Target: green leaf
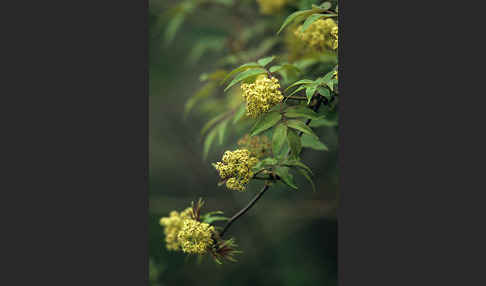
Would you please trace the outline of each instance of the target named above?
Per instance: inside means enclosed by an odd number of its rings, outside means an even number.
[[[269,70],[272,74],[273,73],[278,71],[284,67],[280,65],[276,65],[271,67],[270,66]]]
[[[314,84],[307,87],[306,91],[306,95],[307,99],[308,99],[307,104],[309,104],[317,88],[317,85]]]
[[[306,134],[303,134],[301,138],[301,142],[303,147],[310,148],[316,150],[324,151],[328,151],[328,147],[317,138],[314,137]]]
[[[320,85],[317,89],[317,92],[321,95],[328,99],[329,100],[331,99],[331,95],[329,89],[325,88],[321,86]]]
[[[283,124],[278,124],[273,133],[272,142],[272,149],[274,156],[278,155],[280,152],[284,144],[287,137],[287,126]]]
[[[264,67],[274,60],[275,58],[275,56],[271,56],[269,57],[263,58],[258,60],[257,62],[260,66]]]
[[[216,221],[223,221],[230,220],[226,217],[222,216],[210,216],[206,218],[202,221],[209,224],[210,224]]]
[[[224,38],[218,37],[212,36],[214,37],[208,37],[200,39],[193,47],[187,58],[186,62],[191,65],[193,65],[198,62],[205,53],[211,52],[220,52],[224,47],[225,42]]]
[[[318,114],[308,107],[303,105],[298,105],[287,108],[285,112],[285,116],[289,118],[297,118],[301,117],[309,119],[317,119],[321,117]]]
[[[284,22],[280,28],[277,33],[278,34],[287,26],[291,23],[296,20],[300,21],[303,18],[311,14],[324,12],[325,11],[329,9],[326,3],[326,5],[322,5],[318,7],[312,5],[312,9],[308,10],[298,11],[293,13],[287,17],[284,21]],[[337,15],[332,15],[335,16]]]
[[[300,73],[300,69],[297,67],[291,64],[284,64],[282,65],[278,65],[270,67],[269,71],[272,73],[279,72],[281,73],[285,71],[294,72],[292,73],[298,74]],[[289,86],[286,90],[290,88],[293,86]]]
[[[247,77],[240,82],[242,83],[254,83],[256,80],[261,74],[258,74],[254,75]]]
[[[298,68],[291,64],[285,63],[287,64],[272,66],[270,69],[270,73],[274,73],[278,72],[282,77],[284,82],[287,82],[289,77],[297,77],[300,73],[301,72]]]
[[[206,159],[210,148],[213,141],[217,133],[216,131],[218,130],[214,129],[207,135],[207,136],[204,142],[203,151],[203,159]]]
[[[310,183],[312,187],[313,192],[316,192],[316,188],[314,183],[312,179],[306,171],[302,169],[298,169],[298,172],[302,174]]]
[[[330,2],[326,2],[322,3],[319,7],[320,8],[326,10],[330,9],[332,5]]]
[[[248,63],[244,64],[233,70],[226,75],[221,82],[221,84],[222,84],[228,80],[230,78],[237,73],[241,72],[250,68],[260,67],[260,65],[259,64],[255,62],[250,62],[252,63]]]
[[[279,111],[284,110],[289,107],[284,103],[282,102],[277,104],[271,108],[270,108],[269,112],[274,112],[272,111],[281,112]]]
[[[218,129],[219,141],[219,145],[222,145],[223,143],[224,137],[227,127],[229,120],[228,118],[227,120],[224,120],[220,125],[219,123]]]
[[[165,31],[165,40],[166,44],[167,44],[171,43],[178,29],[179,29],[185,18],[185,14],[184,13],[180,13],[171,18],[171,19],[167,25],[167,29]]]
[[[317,81],[318,83],[323,85],[327,85],[330,80],[331,82],[331,80],[334,75],[334,70],[331,71],[324,76],[318,79]]]
[[[306,165],[301,162],[302,161],[296,160],[290,160],[288,161],[287,161],[283,164],[285,165],[298,167],[307,171],[311,174],[312,174],[312,170]]]
[[[201,130],[201,135],[203,135],[213,126],[217,123],[224,117],[228,114],[227,113],[223,113],[213,118],[205,124]]]
[[[204,98],[211,96],[217,86],[214,82],[208,82],[192,97],[186,102],[184,110],[184,117],[186,117],[198,101]]]
[[[256,122],[256,123],[252,129],[250,136],[254,136],[270,128],[276,124],[282,117],[281,113],[275,112],[270,112],[265,114]]]
[[[223,4],[227,6],[233,5],[234,1],[235,0],[213,0],[213,2],[219,3]]]
[[[247,70],[237,75],[233,80],[224,90],[225,92],[231,87],[241,81],[249,77],[257,75],[266,73],[267,72],[265,69],[261,68],[254,68]]]
[[[234,124],[235,124],[245,115],[246,111],[246,105],[243,104],[236,112],[234,116],[233,123]]]
[[[283,183],[289,186],[294,189],[298,189],[293,180],[293,176],[290,174],[289,169],[288,167],[276,167],[275,170],[276,174],[280,177]]]
[[[211,215],[219,214],[221,215],[225,213],[222,211],[212,211],[207,213],[206,213],[202,216],[204,217],[213,216]]]
[[[313,10],[305,10],[303,11],[298,11],[293,13],[287,17],[284,21],[284,22],[278,31],[277,34],[280,34],[281,31],[298,17],[301,16],[305,16],[306,14],[310,14],[314,12]]]
[[[311,24],[317,20],[326,16],[327,15],[321,14],[313,14],[307,18],[302,26],[301,31],[304,32]]]
[[[199,80],[202,82],[203,82],[209,79],[209,74],[207,73],[202,73],[200,76]]]
[[[300,86],[300,87],[296,89],[285,98],[284,103],[288,98],[289,97],[298,92],[308,87],[304,85]]]
[[[288,127],[298,130],[304,133],[315,137],[318,138],[318,136],[313,132],[311,128],[301,121],[297,120],[288,120],[287,123]]]
[[[330,80],[327,84],[327,85],[332,92],[333,90],[334,84],[334,80]]]
[[[287,139],[279,155],[277,155],[277,158],[282,159],[287,157],[289,153],[290,151],[291,153],[290,147],[288,143],[288,141]]]
[[[295,82],[289,86],[283,91],[286,92],[291,88],[297,85],[303,84],[307,84],[314,83],[314,81],[312,80],[307,79],[304,79],[300,80],[296,82]]]
[[[302,71],[299,68],[292,64],[287,63],[282,65],[284,69],[295,72],[296,73],[298,74]]]
[[[293,158],[297,158],[298,157],[300,153],[302,148],[301,143],[301,141],[299,137],[296,133],[296,132],[292,130],[288,130],[287,133],[287,140],[291,151],[291,155]]]
[[[266,158],[260,161],[262,164],[263,165],[269,165],[271,166],[276,164],[279,162],[274,158]]]
[[[278,162],[275,158],[271,158],[269,157],[259,161],[252,169],[255,173],[261,171],[262,169],[266,169],[270,166],[273,166],[277,164]]]
[[[321,126],[332,127],[336,126],[339,124],[335,121],[331,121],[327,119],[323,118],[319,118],[321,119],[314,120],[310,122],[309,126],[312,127],[323,127]]]
[[[226,70],[220,69],[217,70],[208,74],[209,73],[204,73],[200,75],[200,81],[204,81],[208,80],[215,81],[219,81],[224,78],[227,74]]]

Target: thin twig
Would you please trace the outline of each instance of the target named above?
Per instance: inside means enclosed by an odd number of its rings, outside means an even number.
[[[305,101],[309,100],[305,97],[295,96],[288,96],[285,98],[290,99],[292,99]]]
[[[264,180],[270,180],[273,178],[267,177],[259,177],[255,176],[251,179]]]
[[[224,234],[232,224],[235,221],[240,217],[243,215],[256,203],[269,187],[269,186],[266,182],[265,185],[261,191],[250,201],[248,205],[237,213],[229,220],[220,234],[220,237],[223,237]]]
[[[265,168],[264,168],[256,172],[253,176],[255,177],[262,172],[269,169]]]

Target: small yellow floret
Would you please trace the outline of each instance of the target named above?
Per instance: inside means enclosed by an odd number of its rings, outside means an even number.
[[[228,189],[240,191],[244,191],[250,179],[253,175],[251,169],[258,161],[257,157],[251,157],[251,152],[246,149],[239,149],[234,151],[227,151],[223,154],[222,162],[218,162],[212,165],[218,170],[221,179],[226,180],[226,185]]]
[[[196,221],[196,220],[188,219],[190,220],[184,220],[181,230],[178,234],[178,238],[183,252],[194,254],[205,254],[210,246],[214,243],[212,237],[214,230],[214,226],[210,226],[209,224]]]
[[[257,117],[263,113],[267,112],[274,106],[279,103],[283,100],[283,96],[280,90],[280,85],[277,79],[273,77],[269,79],[266,75],[262,75],[256,79],[255,83],[247,84],[242,84],[241,87],[243,91],[242,95],[246,101],[247,109],[247,115],[251,117]]]
[[[176,211],[172,211],[169,217],[164,217],[160,219],[160,223],[164,228],[164,232],[165,236],[166,246],[168,250],[173,250],[175,251],[180,249],[180,244],[178,240],[177,236],[179,232],[182,227],[184,221],[191,218],[192,208],[187,208],[182,212],[180,214]]]

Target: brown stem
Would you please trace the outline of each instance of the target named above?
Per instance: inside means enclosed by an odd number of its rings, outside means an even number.
[[[258,177],[256,176],[251,179],[266,180],[273,180],[277,178],[269,177]]]
[[[223,237],[224,234],[232,224],[235,221],[240,217],[246,213],[261,197],[269,187],[268,183],[267,185],[266,183],[265,185],[261,191],[249,202],[247,206],[234,215],[227,223],[222,231],[221,230],[220,237]]]
[[[269,169],[265,168],[264,168],[256,172],[253,176],[255,177],[262,172]]]
[[[309,100],[305,97],[295,96],[288,96],[285,98],[290,99],[292,99],[305,101]]]

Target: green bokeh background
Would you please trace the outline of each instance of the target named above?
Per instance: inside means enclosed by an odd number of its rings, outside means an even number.
[[[222,145],[212,147],[207,160],[202,160],[202,140],[199,131],[208,118],[194,112],[184,119],[183,115],[185,102],[201,85],[199,78],[201,73],[211,71],[214,60],[218,58],[219,54],[207,54],[195,65],[186,64],[187,57],[198,38],[218,30],[230,16],[227,10],[204,11],[185,21],[171,45],[164,44],[162,14],[168,5],[167,1],[151,1],[149,11],[149,235],[150,285],[290,285],[337,285],[337,225],[336,216],[338,185],[337,154],[337,128],[322,127],[315,131],[329,147],[330,152],[322,152],[305,149],[301,158],[314,171],[317,192],[313,193],[309,184],[299,176],[296,180],[301,189],[295,191],[285,187],[272,187],[250,211],[230,228],[228,235],[235,237],[243,253],[237,257],[238,262],[218,265],[208,256],[199,263],[194,257],[188,257],[180,252],[170,252],[165,249],[163,228],[158,224],[160,217],[165,216],[172,210],[181,210],[200,197],[207,201],[203,211],[222,210],[227,216],[231,216],[248,203],[261,187],[263,182],[251,182],[247,192],[239,193],[217,186],[218,175],[210,163],[219,160],[223,152],[233,146],[238,138],[229,136]]]

